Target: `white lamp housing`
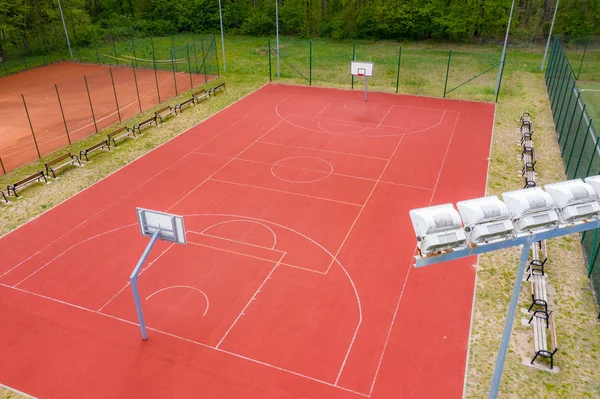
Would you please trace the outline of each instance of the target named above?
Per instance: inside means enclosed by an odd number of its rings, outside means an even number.
[[[458,202],[457,205],[459,212],[465,225],[465,230],[471,243],[481,243],[501,239],[514,235],[514,229],[507,206],[495,196],[488,197]]]
[[[555,229],[558,225],[558,216],[555,210],[555,205],[551,196],[539,187],[535,187],[503,193],[502,197],[507,206],[517,232],[528,232],[546,229]]]
[[[454,208],[452,204],[446,204],[426,208],[414,209],[409,212],[414,229],[417,236],[418,245],[421,255],[426,255],[451,249],[463,248],[467,246],[466,237],[459,214]]]
[[[599,198],[600,198],[600,175],[596,176],[593,176],[585,178],[585,183],[591,185],[594,190]]]
[[[585,183],[580,179],[573,180],[545,185],[544,188],[552,197],[558,209],[558,212],[561,223],[570,223],[582,220],[591,219],[596,219],[600,210],[600,204],[598,204],[598,196],[591,185]]]

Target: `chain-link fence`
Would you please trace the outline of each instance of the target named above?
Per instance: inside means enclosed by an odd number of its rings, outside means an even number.
[[[6,57],[6,45],[2,49],[2,64],[0,76],[7,73],[0,90],[3,105],[0,109],[0,117],[4,122],[3,139],[0,143],[0,171],[6,173],[110,126],[125,120],[181,93],[204,83],[219,74],[215,36],[201,37],[194,35],[183,35],[158,38],[136,38],[132,36],[118,40],[117,36],[100,38],[88,37],[86,42],[78,42],[78,36],[72,31],[72,51],[76,62],[62,63],[57,62],[70,59],[68,48],[57,46],[50,38],[35,45],[30,42],[25,53],[14,50]],[[45,65],[47,67],[18,74],[10,74]]]
[[[504,67],[507,62],[501,62],[501,50],[493,51],[466,51],[461,48],[455,49],[403,48],[402,46],[392,46],[388,43],[346,42],[324,44],[320,41],[311,41],[287,37],[280,40],[278,55],[275,40],[269,40],[266,47],[269,58],[269,80],[279,79],[302,84],[322,84],[359,89],[365,84],[361,79],[350,76],[350,60],[374,62],[374,77],[369,77],[368,84],[373,90],[399,93],[407,92],[438,97],[463,98],[476,98],[491,101],[497,101],[499,92],[496,88],[501,79],[497,80],[499,69]]]
[[[566,174],[569,179],[582,178],[592,175],[600,174],[600,138],[591,115],[597,112],[594,103],[587,104],[583,95],[585,89],[581,89],[576,78],[578,73],[573,67],[559,39],[555,38],[545,78],[558,139]],[[588,274],[591,279],[596,293],[600,293],[600,262],[600,242],[597,231],[587,232],[582,235],[582,243],[589,267]],[[595,295],[598,301],[600,306],[599,295]]]

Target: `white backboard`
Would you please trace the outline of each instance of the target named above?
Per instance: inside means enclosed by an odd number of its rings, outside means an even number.
[[[142,208],[137,208],[137,213],[141,234],[144,236],[153,236],[156,231],[160,229],[160,239],[181,244],[186,244],[185,228],[184,227],[183,217]]]
[[[351,61],[351,75],[356,76],[363,76],[372,77],[373,75],[373,63],[371,62],[367,62]]]

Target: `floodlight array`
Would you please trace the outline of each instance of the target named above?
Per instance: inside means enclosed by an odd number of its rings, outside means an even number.
[[[536,187],[502,193],[502,201],[496,196],[491,196],[458,202],[456,210],[452,204],[447,204],[410,210],[410,215],[416,235],[420,257],[431,257],[471,247],[475,247],[569,226],[579,223],[585,223],[600,220],[600,176],[592,176],[584,180],[578,179],[546,185],[544,189]]]

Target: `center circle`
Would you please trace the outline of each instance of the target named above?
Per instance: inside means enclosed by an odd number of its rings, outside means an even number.
[[[307,156],[297,156],[282,159],[272,165],[271,172],[275,177],[286,182],[299,183],[311,183],[326,179],[333,173],[333,165],[327,161],[320,158]]]

